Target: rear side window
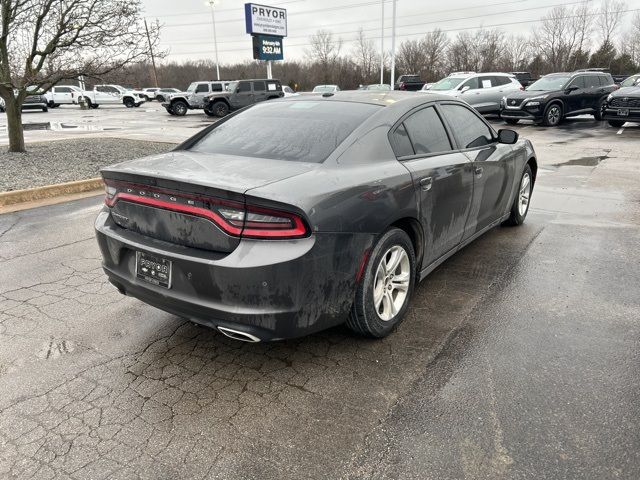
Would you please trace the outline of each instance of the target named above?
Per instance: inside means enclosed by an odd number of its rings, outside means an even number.
[[[511,79],[509,77],[503,76],[495,76],[491,77],[493,85],[495,86],[499,86],[506,85],[511,83]]]
[[[265,83],[264,81],[255,81],[257,82],[253,82],[253,87],[254,91],[264,92],[266,90]]]
[[[392,133],[392,145],[394,152],[397,157],[401,157],[414,155],[414,151],[411,142],[409,138],[404,124],[402,124]]]
[[[601,87],[602,86],[609,86],[614,84],[615,83],[612,76],[609,73],[608,75],[604,75],[599,77]]]
[[[222,84],[212,84],[211,87],[211,91],[214,92],[221,92],[223,91],[223,87]]]
[[[479,77],[479,87],[482,88],[490,88],[494,86],[496,86],[494,82],[494,77],[486,76],[481,76],[483,77]]]
[[[586,77],[586,88],[591,88],[600,87],[600,76],[598,75],[590,75]]]
[[[493,134],[490,128],[469,109],[460,105],[444,104],[440,106],[462,149],[478,147],[487,145],[493,142]]]
[[[433,107],[427,107],[413,114],[404,121],[405,127],[414,149],[415,154],[427,154],[443,152],[451,150],[451,145],[448,136],[440,118]]]
[[[384,107],[378,105],[332,101],[291,101],[289,102],[261,102],[219,124],[198,142],[191,150],[198,152],[317,163],[324,161],[350,134],[369,117]]]

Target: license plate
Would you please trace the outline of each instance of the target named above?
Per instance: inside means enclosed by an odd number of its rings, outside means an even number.
[[[171,280],[172,262],[164,258],[140,252],[136,252],[136,276],[138,278],[155,285],[166,288],[171,288]]]
[[[629,114],[629,109],[618,109],[617,111],[617,115],[620,116],[628,116]]]

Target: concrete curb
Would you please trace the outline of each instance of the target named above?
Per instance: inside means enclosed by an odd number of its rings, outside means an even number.
[[[4,192],[0,192],[0,207],[41,200],[49,198],[99,190],[103,188],[103,182],[101,178],[94,178],[83,180],[26,189]]]

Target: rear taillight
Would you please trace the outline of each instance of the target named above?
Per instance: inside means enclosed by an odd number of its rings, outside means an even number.
[[[406,87],[404,82],[400,82],[399,87],[400,90],[404,90],[405,88]]]
[[[518,88],[522,91],[526,90],[525,89],[523,86],[521,86]]]
[[[619,85],[615,84],[614,84],[613,88],[614,90],[618,90],[620,87]]]
[[[269,238],[273,239],[298,238],[308,236],[309,231],[301,217],[291,212],[270,209],[259,206],[228,201],[210,197],[201,197],[173,192],[166,192],[155,188],[139,185],[125,184],[105,180],[105,204],[111,208],[120,200],[136,203],[188,214],[206,218],[214,223],[229,235],[253,238]]]

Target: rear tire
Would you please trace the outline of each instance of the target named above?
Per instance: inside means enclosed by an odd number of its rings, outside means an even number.
[[[387,336],[403,319],[409,304],[415,283],[416,271],[416,262],[413,244],[406,232],[397,228],[389,228],[379,239],[370,254],[363,274],[357,286],[354,303],[346,323],[351,330],[364,336],[375,338],[381,338]]]
[[[48,112],[48,107],[43,107],[42,110],[42,112]]]
[[[174,102],[171,106],[171,108],[174,114],[178,116],[185,116],[188,110],[188,106],[184,101],[180,100]]]
[[[608,122],[610,126],[614,127],[615,128],[620,128],[626,123],[625,121],[615,120],[609,120]]]
[[[557,103],[555,103],[548,106],[545,110],[543,120],[543,125],[553,127],[558,126],[561,122],[563,118],[563,110],[562,106]]]
[[[533,189],[533,183],[534,181],[531,168],[528,163],[525,167],[519,183],[517,192],[513,202],[509,218],[504,223],[504,225],[516,226],[520,225],[524,222],[528,212]]]

